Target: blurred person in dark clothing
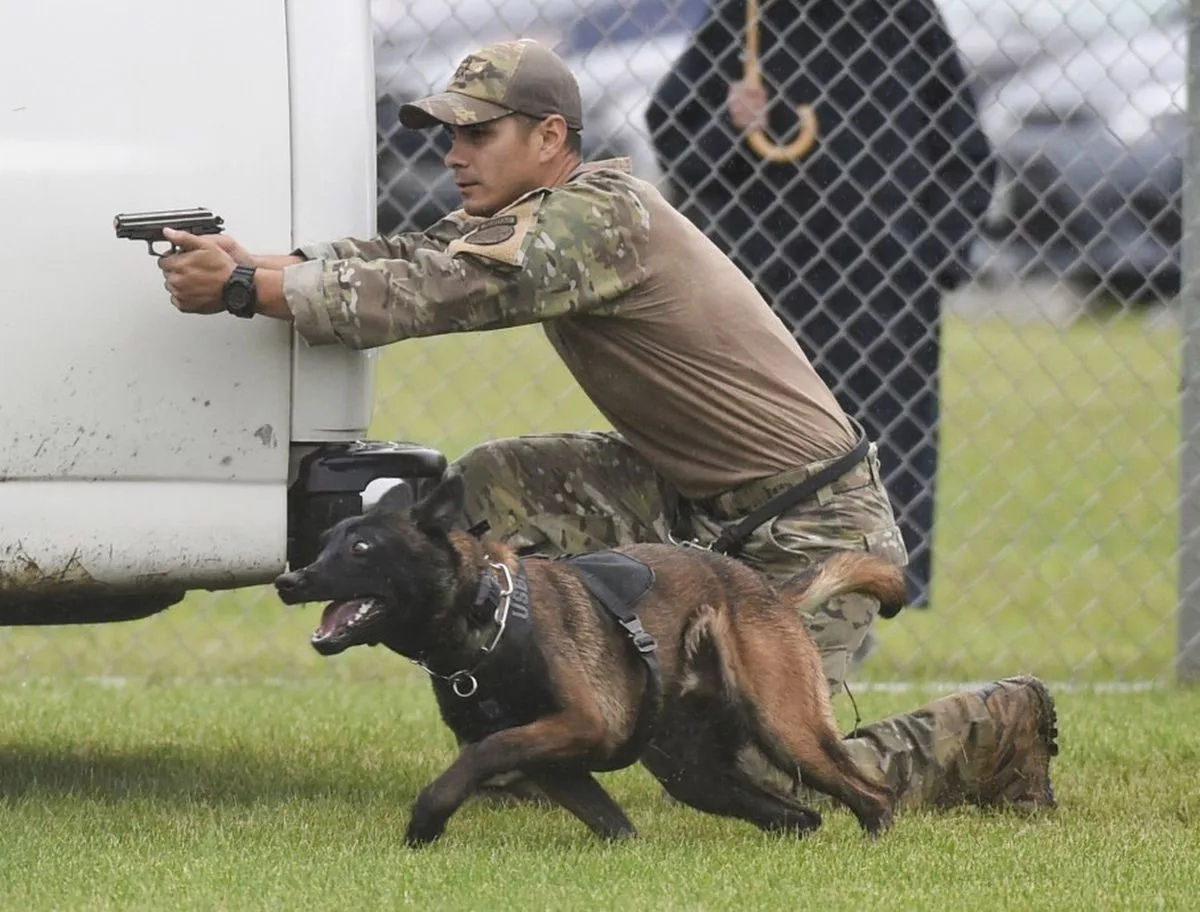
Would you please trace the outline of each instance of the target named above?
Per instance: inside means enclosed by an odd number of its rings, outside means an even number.
[[[933,0],[764,0],[748,28],[746,0],[715,0],[713,10],[657,90],[646,114],[660,164],[673,186],[679,207],[752,279],[806,351],[841,402],[880,443],[885,483],[908,538],[911,603],[928,604],[931,572],[939,413],[941,297],[968,277],[968,253],[975,229],[990,200],[994,169],[961,62]],[[759,132],[784,147],[805,129],[799,107],[807,105],[816,116],[816,140],[799,159],[780,162],[766,160],[751,148],[750,133]],[[751,58],[762,78],[746,70],[747,33],[752,29]]]

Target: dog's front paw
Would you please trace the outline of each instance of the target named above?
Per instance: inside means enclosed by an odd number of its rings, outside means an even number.
[[[413,808],[405,839],[408,846],[415,848],[423,847],[435,841],[443,834],[449,815],[437,808],[427,789],[418,798]]]
[[[443,834],[445,827],[445,820],[421,819],[414,814],[408,826],[405,837],[406,844],[411,848],[421,848],[434,842]]]

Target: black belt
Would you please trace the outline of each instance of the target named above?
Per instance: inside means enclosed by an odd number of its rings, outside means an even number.
[[[777,494],[734,525],[725,527],[711,547],[713,551],[735,557],[739,554],[752,533],[763,524],[813,496],[821,489],[843,475],[868,456],[870,443],[864,432],[852,449],[800,483]]]

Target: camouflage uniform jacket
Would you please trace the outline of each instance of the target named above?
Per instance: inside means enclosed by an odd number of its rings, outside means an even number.
[[[580,166],[563,185],[530,192],[488,219],[454,212],[424,233],[361,241],[350,239],[301,249],[308,261],[284,270],[284,291],[298,330],[310,344],[339,343],[363,349],[414,337],[541,323],[550,341],[594,404],[642,456],[687,498],[706,497],[847,451],[855,438],[847,418],[788,331],[742,273],[650,185],[630,175],[628,161],[616,160]]]

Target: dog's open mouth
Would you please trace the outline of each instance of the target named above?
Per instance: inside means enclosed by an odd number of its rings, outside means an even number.
[[[371,597],[329,603],[324,610],[320,625],[311,637],[311,644],[322,655],[334,655],[356,645],[374,645],[379,640],[370,632],[384,612],[384,601]]]

